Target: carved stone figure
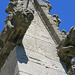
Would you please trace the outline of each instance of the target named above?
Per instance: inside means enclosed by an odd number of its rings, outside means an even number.
[[[73,26],[70,30],[65,39],[61,41],[58,47],[58,54],[59,56],[64,62],[66,65],[68,71],[70,67],[71,69],[71,63],[70,62],[73,57],[75,57],[75,26]]]
[[[61,20],[60,20],[58,15],[57,14],[53,14],[53,21],[56,22],[56,26],[60,27],[59,26],[59,25],[61,22]]]
[[[33,14],[33,10],[27,9],[21,10],[23,11],[19,10],[15,12],[14,9],[13,11],[14,7],[10,10],[10,8],[11,8],[13,3],[10,3],[12,4],[8,3],[11,5],[8,5],[10,6],[6,9],[11,11],[7,11],[9,14],[7,17],[6,21],[5,19],[6,24],[1,34],[0,35],[0,69],[2,67],[5,61],[9,55],[11,51],[12,49],[13,51],[13,49],[17,44],[18,46],[22,45],[22,40],[24,35],[30,24],[34,17]],[[11,16],[10,13],[12,10],[13,12],[12,11]]]

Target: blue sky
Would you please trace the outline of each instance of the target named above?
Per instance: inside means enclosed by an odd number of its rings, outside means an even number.
[[[67,31],[68,32],[71,27],[75,25],[75,0],[49,0],[51,5],[52,5],[51,15],[56,14],[58,15],[62,22],[61,23],[59,29],[60,27],[60,31],[63,29]],[[0,0],[0,32],[1,32],[5,24],[4,21],[6,18],[7,14],[5,12],[6,7],[8,6],[9,0]],[[42,0],[44,1],[46,0]]]
[[[5,25],[4,21],[6,18],[7,14],[5,12],[6,7],[8,6],[9,0],[0,0],[0,34]]]

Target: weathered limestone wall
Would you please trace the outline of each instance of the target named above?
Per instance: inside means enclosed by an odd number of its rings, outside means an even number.
[[[6,10],[6,13],[8,13],[7,19],[5,21],[6,24],[1,34],[0,35],[0,68],[1,72],[0,70],[0,75],[17,75],[14,73],[18,72],[15,70],[17,65],[16,53],[12,52],[11,51],[17,46],[21,46],[22,44],[22,40],[25,33],[34,17],[33,15],[33,11],[32,9],[28,9],[28,4],[29,4],[28,0],[23,0],[25,1],[21,0],[10,0],[9,5]]]
[[[17,75],[18,69],[17,60],[16,56],[16,52],[15,47],[13,51],[11,51],[11,52],[5,63],[1,69],[0,71],[0,75]]]
[[[58,25],[57,22],[53,22],[56,21],[57,21],[57,19],[49,14],[49,12],[46,7],[47,4],[46,4],[42,2],[41,0],[29,0],[29,3],[27,6],[27,2],[28,0],[18,0],[18,4],[19,3],[15,9],[14,7],[15,11],[22,10],[23,12],[25,8],[26,9],[28,6],[28,9],[34,10],[34,20],[32,21],[30,26],[25,35],[23,39],[23,46],[16,46],[16,47],[10,54],[8,58],[5,63],[0,72],[0,75],[66,75],[66,73],[64,69],[65,69],[65,68],[64,64],[63,67],[58,56],[56,46],[57,48],[57,44],[62,40],[62,36],[60,34],[59,30],[57,26]],[[43,7],[41,4],[41,1],[42,3],[43,4],[45,4]],[[26,22],[29,22],[27,21],[29,20],[25,19]],[[16,21],[18,24],[18,20]],[[16,60],[16,56],[17,54],[17,58]],[[21,22],[22,24],[24,21]],[[22,17],[24,16],[22,15],[21,15]],[[14,23],[16,24],[15,21]],[[46,11],[47,9],[47,13]],[[20,21],[20,18],[19,20]]]
[[[23,46],[19,47],[16,48],[17,57],[18,61],[19,73],[21,75],[66,75],[66,73],[64,69],[66,67],[63,65],[62,67],[62,65],[58,56],[57,53],[56,45],[54,41],[54,38],[52,38],[52,35],[50,35],[43,22],[36,10],[33,5],[31,1],[30,2],[29,6],[32,6],[32,8],[35,12],[34,13],[34,19],[31,24],[24,37],[23,42]],[[63,67],[64,66],[64,68]]]

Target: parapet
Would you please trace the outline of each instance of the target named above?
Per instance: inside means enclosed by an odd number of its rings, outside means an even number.
[[[55,13],[52,17],[50,14],[50,11],[52,7],[48,0],[47,0],[44,2],[43,2],[40,0],[34,0],[34,6],[35,6],[37,11],[41,18],[47,29],[52,36],[54,40],[56,43],[57,44],[59,44],[61,40],[66,36],[64,35],[62,35],[59,29],[59,25],[61,22],[61,20],[60,20],[58,15],[56,14]]]

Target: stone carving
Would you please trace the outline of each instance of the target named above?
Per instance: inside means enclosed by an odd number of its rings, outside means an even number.
[[[53,18],[52,18],[55,23],[56,21],[56,26],[60,27],[59,26],[59,25],[61,22],[61,20],[60,20],[58,15],[57,14],[53,14]]]
[[[49,1],[47,0],[44,2],[47,4],[47,8],[50,14],[50,10],[52,9],[52,7]]]
[[[47,0],[46,0],[44,4],[43,2],[41,3],[40,1],[40,7],[42,7],[50,16],[50,11],[52,8],[52,7],[49,1]]]
[[[64,39],[66,36],[67,35],[65,30],[62,30],[60,34],[62,35],[62,39]]]
[[[62,30],[61,33],[62,35],[66,35],[66,31],[64,30]]]
[[[75,57],[75,26],[73,26],[70,30],[65,39],[61,41],[58,47],[58,53],[59,57],[63,60],[67,68],[68,71],[71,67],[71,63],[70,62],[73,57]]]
[[[18,7],[20,9],[16,10],[16,8],[14,11],[14,5],[16,5],[17,7],[18,3],[16,2],[11,2],[10,1],[9,6],[6,10],[7,14],[8,13],[10,14],[8,15],[6,20],[5,21],[6,24],[1,34],[0,35],[0,70],[3,65],[5,61],[9,55],[11,51],[12,49],[13,51],[13,49],[17,44],[18,46],[22,45],[22,40],[24,35],[30,24],[34,17],[33,14],[34,13],[33,10],[29,9],[21,9]]]

